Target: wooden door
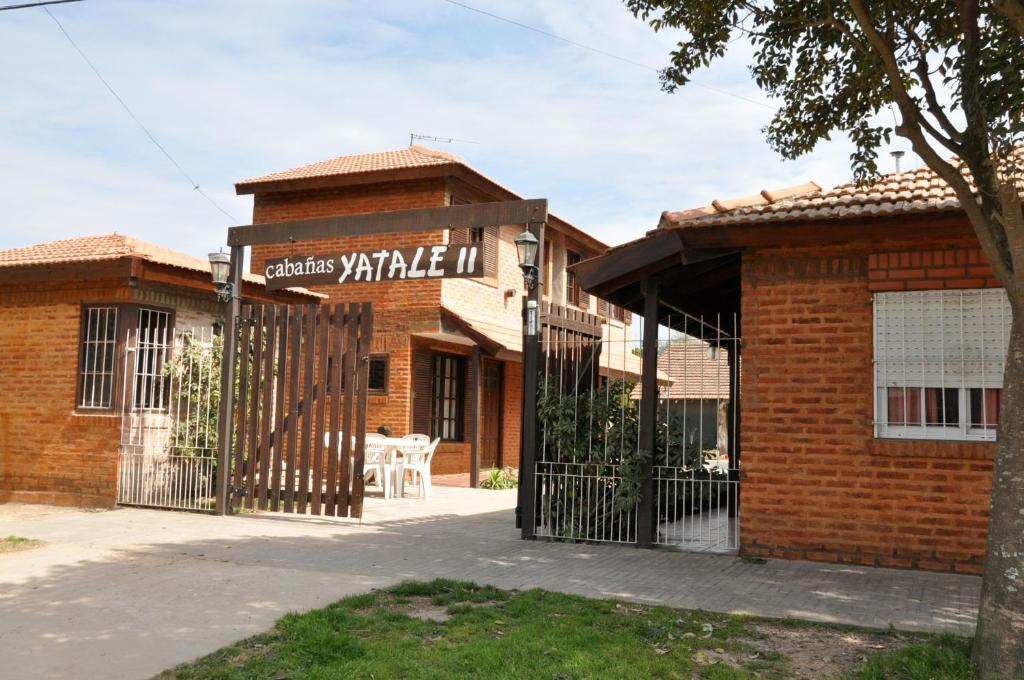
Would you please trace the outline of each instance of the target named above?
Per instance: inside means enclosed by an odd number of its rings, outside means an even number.
[[[503,406],[503,364],[497,360],[483,359],[481,363],[482,378],[481,407],[481,438],[480,465],[483,470],[502,466],[501,447],[502,414]]]

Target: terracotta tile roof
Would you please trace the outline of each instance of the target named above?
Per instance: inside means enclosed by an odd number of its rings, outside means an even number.
[[[392,151],[364,154],[341,156],[237,182],[236,187],[273,181],[296,180],[379,171],[458,164],[465,164],[460,158],[452,154],[418,145],[412,145],[407,148]]]
[[[757,209],[772,205],[782,201],[799,197],[812,197],[821,195],[822,188],[814,182],[808,182],[803,184],[775,189],[765,189],[754,195],[729,199],[716,199],[706,206],[678,211],[667,211],[663,213],[659,227],[674,227],[710,217],[728,214],[745,209]]]
[[[710,355],[710,344],[690,337],[690,339],[670,342],[659,354],[657,364],[659,372],[663,372],[667,377],[667,384],[660,388],[660,399],[692,399],[725,400],[729,399],[729,364],[725,351],[720,352],[718,358],[712,359]],[[635,400],[640,398],[639,385],[632,395]]]
[[[115,233],[59,240],[28,246],[0,250],[0,268],[114,260],[129,257],[135,257],[163,265],[194,271],[210,273],[210,265],[207,260],[140,240],[131,236]],[[265,284],[264,276],[246,272],[242,275],[245,281],[261,286]],[[301,288],[293,288],[289,291],[315,297],[326,297]]]
[[[469,165],[461,158],[453,154],[419,145],[412,145],[403,149],[373,153],[341,156],[241,181],[235,184],[236,192],[240,194],[257,193],[263,189],[261,185],[284,181],[298,181],[347,176],[422,168],[438,168],[439,174],[444,172],[440,168],[448,168],[474,176],[493,186],[513,200],[522,199],[520,195]],[[597,250],[605,250],[608,245],[553,213],[549,213],[550,224]]]
[[[660,228],[699,227],[717,225],[758,224],[802,220],[826,220],[887,215],[900,215],[959,210],[960,203],[951,187],[928,167],[922,167],[913,170],[885,175],[869,185],[859,186],[853,182],[840,185],[826,192],[820,190],[768,196],[771,192],[762,192],[762,196],[769,200],[736,203],[726,202],[714,212],[696,213],[689,211],[663,213]],[[965,167],[960,172],[970,181],[969,173]]]

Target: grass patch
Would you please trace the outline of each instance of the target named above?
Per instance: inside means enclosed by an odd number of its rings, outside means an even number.
[[[28,550],[42,546],[44,542],[39,540],[13,535],[9,535],[0,539],[0,554]]]
[[[787,679],[829,677],[847,680],[957,680],[969,678],[967,641],[954,637],[879,631],[709,613],[586,598],[538,590],[519,592],[448,580],[406,582],[395,587],[343,599],[325,608],[282,617],[271,631],[224,648],[200,660],[163,672],[158,680],[238,680],[254,678],[323,679],[341,677],[386,679],[391,678],[543,678],[565,680],[577,678],[668,678],[716,680]]]

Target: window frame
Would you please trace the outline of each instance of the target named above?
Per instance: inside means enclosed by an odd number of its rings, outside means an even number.
[[[386,395],[389,393],[390,381],[390,355],[386,353],[370,353],[368,360],[371,364],[374,361],[384,361],[384,384],[383,388],[374,388],[369,385],[369,371],[368,369],[367,388],[367,394],[372,395]]]
[[[972,292],[982,292],[1001,289],[987,288],[970,289],[947,289],[928,291],[898,291],[881,294],[877,293],[873,296],[872,327],[872,367],[874,414],[874,438],[879,439],[897,439],[984,442],[993,442],[997,441],[998,419],[994,427],[971,427],[975,420],[971,411],[971,389],[1002,390],[1001,375],[998,387],[987,384],[975,384],[976,380],[962,375],[959,385],[927,384],[928,380],[910,381],[922,384],[889,384],[902,381],[897,380],[883,381],[879,368],[879,296],[918,295],[923,293],[956,294],[961,295]],[[937,425],[927,423],[927,402],[926,393],[928,389],[955,390],[957,394],[958,423],[954,425]],[[920,390],[919,405],[919,424],[889,424],[889,389],[902,389],[909,390]],[[971,327],[972,334],[979,332],[978,327]],[[985,333],[983,317],[980,333]],[[962,344],[970,336],[961,337]],[[961,331],[966,330],[961,324]]]
[[[441,352],[433,352],[431,360],[431,412],[430,427],[432,439],[438,438],[443,442],[465,442],[465,424],[466,376],[468,368],[467,358],[461,355]],[[445,399],[439,391],[439,367],[443,367],[445,361],[453,361],[455,368],[455,394],[452,398],[455,408],[454,421],[455,437],[446,437],[442,435],[441,417],[439,411],[439,407]]]
[[[139,325],[141,318],[140,312],[144,311],[167,315],[166,331],[168,335],[166,344],[163,348],[164,354],[160,371],[153,375],[160,375],[164,366],[173,359],[174,349],[174,336],[176,320],[176,310],[172,308],[138,304],[126,305],[133,323],[131,327],[135,332],[135,347],[128,347],[129,331],[125,335],[125,351],[132,351],[136,354],[131,364],[131,377],[132,393],[123,395],[124,399],[131,399],[129,410],[134,413],[164,413],[170,408],[169,394],[164,397],[162,406],[140,406],[137,402],[137,382],[139,378],[138,364],[140,360],[139,347]],[[170,384],[161,379],[161,389],[169,391]],[[125,385],[129,384],[126,380]]]
[[[74,411],[83,414],[108,414],[116,412],[120,403],[121,389],[119,379],[121,375],[120,365],[124,359],[123,352],[125,338],[122,338],[124,305],[116,303],[92,302],[84,302],[80,304],[77,355],[75,377]],[[105,406],[92,406],[82,404],[85,385],[84,365],[86,358],[86,348],[89,310],[112,309],[115,315],[114,323],[112,364],[110,373],[111,387],[110,403]]]
[[[154,305],[134,303],[114,303],[98,301],[88,301],[80,303],[78,343],[77,354],[74,412],[81,415],[113,415],[131,412],[148,412],[153,413],[166,412],[170,407],[169,403],[162,408],[136,408],[133,400],[137,355],[129,362],[128,351],[137,352],[139,310],[149,310],[168,314],[168,328],[171,334],[164,358],[164,365],[174,357],[173,334],[176,327],[176,309]],[[96,308],[113,308],[117,310],[115,333],[114,363],[112,377],[113,385],[110,405],[106,407],[82,406],[81,401],[83,385],[82,372],[85,350],[86,317],[88,310]],[[132,329],[136,334],[136,347],[128,347]]]
[[[569,271],[569,267],[582,261],[582,254],[570,249],[566,249],[566,268],[565,272],[566,278],[565,294],[566,300],[566,304],[580,308],[580,303],[583,291],[574,272]]]

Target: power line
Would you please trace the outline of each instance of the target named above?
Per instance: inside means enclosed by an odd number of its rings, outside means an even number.
[[[0,11],[19,9],[37,7],[46,5],[63,4],[73,2],[79,2],[83,0],[49,0],[42,2],[36,2],[23,4],[0,6]]]
[[[580,43],[560,35],[502,16],[466,4],[457,0],[443,0],[447,3],[544,36],[630,65],[660,73],[660,69],[647,64],[588,45]],[[774,110],[774,106],[748,97],[714,87],[691,81],[692,85],[723,95],[735,98],[756,105]]]
[[[166,149],[134,113],[127,104],[104,77],[89,58],[75,42],[61,23],[45,5],[43,9],[56,24],[65,37],[101,82],[131,118],[142,130],[149,139],[191,185],[193,189],[206,199],[216,209],[231,220],[236,225],[239,221],[218,204],[214,199],[203,190]]]

